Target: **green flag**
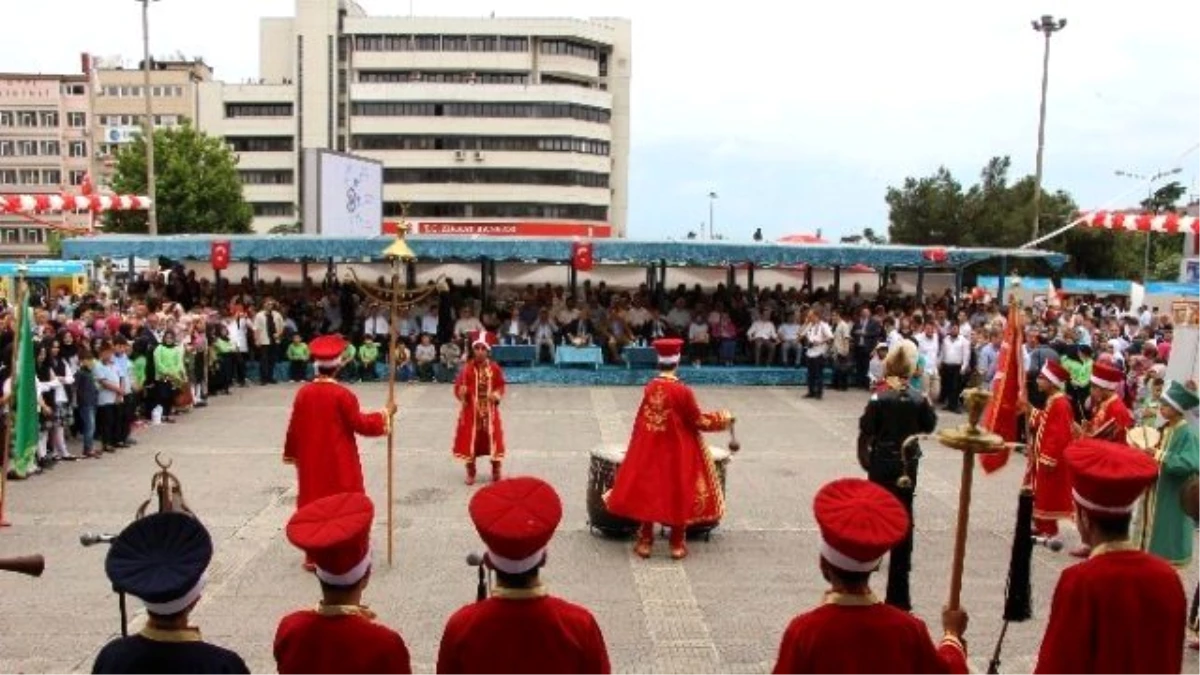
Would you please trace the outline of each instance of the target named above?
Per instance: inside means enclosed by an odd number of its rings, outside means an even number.
[[[35,467],[39,429],[39,409],[35,365],[33,329],[33,313],[28,305],[28,293],[21,300],[21,314],[19,318],[17,348],[16,369],[13,377],[14,415],[13,468],[19,476],[26,477]]]

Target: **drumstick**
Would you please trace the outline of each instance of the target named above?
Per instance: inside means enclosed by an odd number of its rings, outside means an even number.
[[[729,429],[730,436],[729,449],[731,453],[737,453],[740,449],[740,444],[737,440],[735,430],[735,420],[731,419]]]

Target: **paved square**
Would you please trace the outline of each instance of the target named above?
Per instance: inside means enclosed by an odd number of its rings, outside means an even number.
[[[698,388],[702,409],[729,408],[737,414],[742,451],[729,466],[727,515],[709,542],[696,542],[684,563],[669,561],[664,541],[649,562],[632,557],[629,542],[605,540],[588,533],[585,501],[590,450],[599,444],[625,444],[640,397],[640,388],[512,388],[503,408],[512,474],[537,474],[558,487],[566,510],[544,574],[551,591],[591,608],[604,631],[615,672],[769,672],[787,620],[818,602],[825,587],[816,566],[818,542],[810,504],[817,487],[836,476],[859,476],[853,439],[866,394],[828,392],[824,401],[806,401],[795,388]],[[79,462],[11,487],[10,528],[0,532],[0,557],[43,552],[48,568],[40,580],[0,573],[0,672],[88,672],[97,649],[118,632],[117,602],[103,574],[104,547],[80,548],[80,532],[119,532],[148,494],[155,450],[172,457],[188,502],[212,531],[217,549],[207,591],[194,617],[208,639],[239,651],[255,672],[274,672],[271,644],[278,619],[289,610],[315,604],[320,591],[281,532],[296,503],[293,470],[279,461],[294,386],[245,388],[181,419],[181,423],[138,432],[139,445],[98,462]],[[366,601],[408,641],[416,672],[432,672],[443,623],[457,607],[474,599],[476,575],[464,558],[481,547],[465,513],[471,493],[449,451],[457,405],[446,385],[412,385],[399,387],[394,567],[385,561],[385,440],[360,439],[370,496],[377,502],[376,565]],[[996,477],[976,477],[963,598],[970,615],[971,666],[984,672],[999,628],[1021,463],[1019,455],[1009,468]],[[947,592],[961,461],[957,453],[928,442],[919,478],[913,588],[916,611],[936,631]],[[1038,549],[1034,566],[1035,620],[1011,626],[1003,655],[1003,672],[1027,672],[1032,668],[1058,571],[1074,559]],[[356,386],[365,408],[382,405],[385,385]],[[134,626],[141,625],[140,603],[130,601]],[[1186,655],[1185,671],[1196,672],[1195,652]],[[960,424],[963,417],[943,415],[942,424]],[[716,433],[710,442],[724,446],[729,436]]]

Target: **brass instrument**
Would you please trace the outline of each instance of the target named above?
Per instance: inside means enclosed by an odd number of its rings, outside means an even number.
[[[184,500],[180,481],[169,469],[173,463],[173,459],[164,461],[160,458],[161,453],[155,453],[155,462],[161,469],[152,476],[151,483],[151,491],[157,496],[158,513],[169,512],[179,512],[195,516]],[[143,502],[135,514],[136,519],[143,518],[150,503],[154,497]]]
[[[44,570],[45,566],[45,558],[40,554],[14,557],[10,558],[0,558],[0,571],[13,572],[35,577],[40,577]]]

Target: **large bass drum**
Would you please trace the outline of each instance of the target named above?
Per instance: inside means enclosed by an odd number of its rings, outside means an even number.
[[[709,451],[714,463],[723,499],[727,499],[726,481],[728,464],[731,458],[731,452],[725,448],[714,446],[709,446]],[[707,541],[711,536],[711,532],[720,524],[719,520],[710,522],[694,523],[687,528],[687,537],[692,538],[702,538]],[[726,507],[729,505],[726,500]]]
[[[631,537],[636,531],[639,525],[635,521],[615,516],[608,511],[604,501],[604,495],[613,488],[617,471],[623,461],[626,451],[624,446],[609,445],[596,447],[591,451],[587,495],[588,526],[591,530],[612,537]]]

